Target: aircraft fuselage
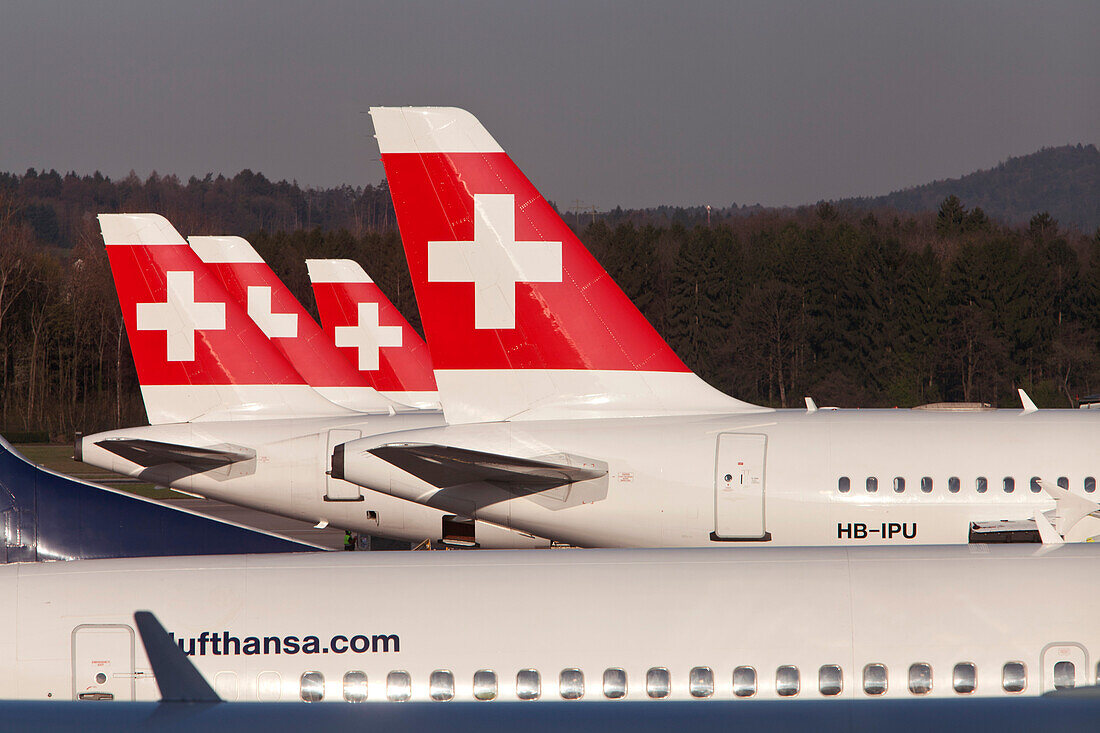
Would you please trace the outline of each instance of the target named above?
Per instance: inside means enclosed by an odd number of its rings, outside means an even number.
[[[952,544],[969,542],[972,523],[1026,522],[1055,504],[1033,479],[1066,486],[1084,497],[1094,496],[1100,419],[1087,411],[1053,410],[1024,414],[1011,410],[947,414],[915,410],[780,410],[771,412],[734,415],[540,421],[442,426],[366,438],[345,445],[345,477],[358,483],[430,505],[582,546],[705,546],[724,541],[765,541],[779,545]],[[606,470],[606,477],[519,496],[484,485],[438,488],[367,452],[373,447],[406,443],[442,445],[551,462],[565,460]],[[1079,522],[1066,539],[1081,540],[1100,532],[1100,521],[1089,517]]]

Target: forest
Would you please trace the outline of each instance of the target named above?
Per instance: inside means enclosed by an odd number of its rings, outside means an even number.
[[[774,406],[799,407],[807,394],[820,404],[847,407],[907,407],[938,401],[984,402],[1005,407],[1017,405],[1016,387],[1024,387],[1040,407],[1075,407],[1081,397],[1100,392],[1100,230],[1084,233],[1039,210],[1025,224],[1005,224],[950,194],[932,211],[913,213],[848,202],[784,209],[757,207],[671,208],[564,215],[566,221],[687,364],[715,387],[744,400]],[[146,418],[95,213],[148,210],[166,215],[183,234],[239,234],[249,239],[307,308],[315,311],[304,262],[307,257],[345,257],[359,260],[415,327],[419,321],[386,185],[313,190],[251,172],[183,181],[173,176],[123,179],[32,171],[0,176],[0,432],[61,440],[86,432],[144,423]]]

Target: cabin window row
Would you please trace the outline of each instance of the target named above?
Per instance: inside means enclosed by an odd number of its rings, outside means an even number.
[[[863,667],[860,680],[863,693],[872,696],[884,695],[888,690],[889,678],[886,664],[872,663]],[[577,668],[567,668],[558,675],[558,695],[565,700],[581,699],[586,693],[585,674]],[[668,667],[654,667],[646,671],[644,689],[648,698],[661,699],[671,696],[672,677]],[[534,669],[521,669],[515,676],[515,694],[519,700],[537,700],[543,695],[541,673]],[[915,695],[929,694],[933,688],[933,669],[930,663],[919,662],[909,665],[906,679],[908,691]],[[800,668],[793,665],[781,665],[775,671],[775,693],[783,697],[798,696],[802,689]],[[844,690],[844,674],[840,665],[822,665],[817,671],[817,690],[823,696],[837,696]],[[1026,690],[1028,679],[1027,665],[1021,661],[1009,661],[1002,666],[1001,687],[1007,693],[1018,693]],[[708,698],[715,694],[715,675],[710,667],[696,667],[689,670],[688,689],[693,698]],[[961,662],[954,665],[950,677],[951,688],[958,694],[971,694],[977,689],[977,669],[973,662]],[[455,697],[455,681],[452,671],[440,669],[430,673],[428,691],[431,700],[448,701]],[[412,696],[412,680],[408,671],[396,670],[386,676],[386,699],[396,702],[409,701]],[[738,666],[732,673],[732,690],[735,697],[745,698],[755,696],[758,690],[757,670],[751,666]],[[622,668],[609,668],[603,671],[600,688],[604,698],[619,699],[628,693],[627,674]],[[497,672],[484,668],[473,674],[473,698],[482,701],[494,700],[498,695],[499,687]],[[342,676],[343,699],[349,702],[364,702],[367,698],[367,674],[361,671],[349,671]],[[307,671],[300,677],[300,697],[307,702],[320,702],[325,696],[325,678],[320,671]],[[1053,667],[1053,682],[1056,689],[1072,688],[1075,684],[1076,670],[1073,661],[1059,661]],[[1100,664],[1096,675],[1100,681]]]
[[[932,493],[937,484],[931,476],[920,477],[918,484],[921,493]],[[866,493],[877,493],[880,487],[879,477],[869,476],[863,482]],[[990,487],[990,480],[984,476],[978,476],[974,482],[974,488],[977,493],[986,493]],[[962,488],[961,478],[952,476],[947,479],[946,485],[948,493],[959,493]],[[1017,487],[1015,477],[1006,476],[1001,479],[1001,488],[1006,493],[1013,493]],[[896,476],[889,485],[898,494],[906,491],[907,485],[905,477]],[[852,478],[841,475],[838,479],[838,492],[849,493],[852,489]],[[1094,493],[1096,489],[1096,477],[1089,476],[1083,479],[1082,486],[1085,493]],[[1032,476],[1027,484],[1032,493],[1042,492],[1041,477]],[[1059,477],[1056,485],[1065,490],[1070,490],[1070,480],[1066,477]]]
[[[864,694],[874,696],[884,695],[890,686],[887,666],[878,662],[863,666],[860,683]],[[817,689],[820,694],[826,696],[838,696],[844,689],[843,669],[837,665],[823,665],[817,671]],[[951,678],[951,687],[957,694],[969,694],[975,692],[977,685],[977,671],[974,663],[962,662],[953,666]],[[929,663],[913,663],[908,669],[907,686],[910,693],[917,695],[929,694],[932,690],[933,672]],[[799,667],[787,665],[778,668],[776,674],[775,691],[778,696],[787,697],[798,695],[802,688]],[[1022,662],[1009,662],[1004,665],[1002,672],[1002,686],[1005,692],[1022,692],[1026,686],[1026,665]],[[756,694],[756,671],[750,667],[739,667],[734,672],[734,695],[738,697],[750,697]],[[1067,662],[1071,667],[1069,678],[1072,686],[1073,675],[1072,664]]]

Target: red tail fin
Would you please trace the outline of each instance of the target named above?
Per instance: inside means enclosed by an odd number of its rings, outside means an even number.
[[[757,409],[719,393],[690,372],[478,121],[466,111],[448,108],[371,108],[372,115],[445,411],[449,421],[713,412]]]
[[[103,214],[99,218],[150,422],[154,424],[202,419],[228,419],[275,415],[315,415],[347,412],[318,396],[239,307],[166,219],[154,214]]]
[[[393,402],[380,395],[358,370],[349,365],[327,336],[249,243],[241,237],[194,236],[188,239],[192,249],[214,274],[239,306],[243,307],[251,318],[308,384],[332,402],[357,411],[387,410]]]
[[[421,407],[438,407],[438,397],[430,358],[426,344],[358,263],[351,260],[306,260],[322,324],[326,333],[349,363],[364,374],[379,391],[396,402]]]

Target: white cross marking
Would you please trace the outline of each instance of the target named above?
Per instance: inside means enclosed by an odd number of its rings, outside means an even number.
[[[272,312],[272,288],[268,286],[248,286],[247,291],[247,311],[249,316],[259,327],[268,338],[292,338],[298,335],[297,313],[281,313],[277,314]]]
[[[166,301],[162,303],[137,303],[136,308],[136,330],[162,330],[166,332],[167,346],[166,360],[172,362],[195,361],[195,332],[201,330],[222,330],[226,329],[225,302],[196,302],[194,294],[194,271],[170,271],[166,274],[167,292]]]
[[[520,282],[561,282],[563,275],[561,242],[515,241],[515,209],[514,194],[474,194],[474,241],[428,242],[428,282],[472,282],[474,286],[474,329],[514,329],[516,314],[516,284]]]
[[[358,370],[363,371],[375,371],[379,369],[380,359],[380,348],[385,347],[399,347],[403,344],[402,326],[383,326],[379,324],[379,304],[372,302],[360,302],[357,309],[358,323],[354,326],[340,326],[335,328],[334,339],[336,347],[349,347],[358,349]]]

